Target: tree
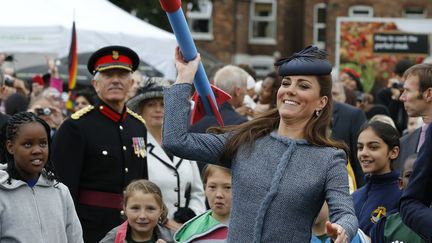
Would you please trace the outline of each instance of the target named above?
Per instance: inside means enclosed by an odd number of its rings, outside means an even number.
[[[168,19],[165,13],[162,9],[159,2],[160,1],[152,0],[110,0],[109,1],[126,11],[147,22],[153,25],[168,31],[172,32]]]

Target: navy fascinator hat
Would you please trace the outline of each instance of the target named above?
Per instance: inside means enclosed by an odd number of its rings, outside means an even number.
[[[326,58],[327,56],[327,52],[318,48],[315,46],[309,46],[299,52],[295,53],[291,56],[287,58],[283,58],[278,60],[275,64],[278,74],[283,77],[285,76],[300,75],[329,75],[332,70],[332,66]]]

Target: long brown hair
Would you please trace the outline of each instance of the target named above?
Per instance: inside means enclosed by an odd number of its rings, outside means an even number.
[[[230,126],[222,129],[218,128],[209,129],[209,132],[213,132],[217,133],[224,132],[231,132],[220,158],[221,162],[231,162],[238,150],[240,146],[245,145],[250,149],[256,140],[259,138],[269,134],[279,127],[280,117],[277,107],[248,122],[235,126]],[[320,97],[327,96],[328,98],[328,102],[321,112],[319,116],[313,115],[307,123],[304,130],[305,139],[312,145],[323,147],[332,147],[345,150],[345,152],[349,152],[347,146],[343,143],[338,142],[330,138],[329,133],[329,125],[332,118],[332,114],[333,104],[331,91],[332,87],[332,80],[330,75],[317,75],[317,79],[320,86]]]

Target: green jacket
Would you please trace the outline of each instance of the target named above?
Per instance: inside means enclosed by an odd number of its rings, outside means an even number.
[[[403,223],[399,211],[386,217],[382,217],[374,226],[371,231],[371,238],[372,242],[389,243],[395,242],[406,243],[424,243],[425,241],[407,226]]]
[[[206,235],[218,229],[224,228],[228,229],[228,226],[220,222],[211,216],[212,212],[211,210],[206,212],[193,218],[187,222],[174,234],[174,238],[175,242],[187,243],[192,242],[197,239]]]

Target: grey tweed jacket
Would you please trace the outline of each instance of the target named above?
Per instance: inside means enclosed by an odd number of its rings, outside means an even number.
[[[345,165],[346,157],[345,152],[333,148],[312,146],[304,140],[296,140],[280,136],[274,132],[257,140],[251,150],[240,148],[231,165],[233,180],[233,201],[229,227],[228,241],[237,243],[264,242],[274,243],[281,242],[310,242],[312,224],[326,199],[330,210],[330,221],[342,225],[350,239],[356,234],[358,224],[353,207],[352,198],[349,194],[347,169]],[[190,108],[189,97],[192,85],[186,84],[178,84],[164,90],[165,113],[163,133],[163,146],[177,156],[189,159],[217,163],[228,135],[187,133],[188,113]]]

